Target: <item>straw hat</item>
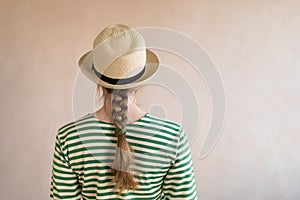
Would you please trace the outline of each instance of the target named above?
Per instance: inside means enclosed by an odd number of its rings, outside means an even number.
[[[95,39],[93,43],[93,49],[87,52],[79,59],[78,64],[80,69],[91,81],[104,87],[116,89],[123,89],[135,87],[143,83],[149,79],[158,71],[159,65],[159,60],[155,53],[146,48],[145,42],[143,36],[137,31],[126,25],[120,24],[114,24],[104,28]]]

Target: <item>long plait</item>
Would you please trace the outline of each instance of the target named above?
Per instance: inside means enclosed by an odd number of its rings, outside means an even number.
[[[127,115],[128,109],[128,100],[131,89],[115,89],[112,91],[111,89],[111,110],[114,121],[116,128],[115,133],[117,137],[117,145],[116,154],[114,162],[112,166],[112,171],[115,176],[114,177],[113,181],[115,184],[115,189],[119,189],[120,191],[125,190],[131,189],[135,189],[137,186],[130,168],[133,163],[133,149],[127,141],[125,137],[126,131],[126,126],[128,119]]]

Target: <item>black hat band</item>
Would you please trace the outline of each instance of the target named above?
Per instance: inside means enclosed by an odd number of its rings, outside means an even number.
[[[144,74],[145,70],[145,65],[143,68],[139,73],[131,77],[122,79],[117,79],[108,77],[102,74],[96,70],[92,62],[92,69],[95,73],[100,80],[101,78],[101,80],[114,85],[121,85],[133,82],[139,78]]]

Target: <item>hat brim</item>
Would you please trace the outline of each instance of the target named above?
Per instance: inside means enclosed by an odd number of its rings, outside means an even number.
[[[146,49],[146,60],[145,71],[143,75],[138,79],[133,82],[126,84],[120,85],[116,85],[108,83],[98,78],[92,69],[92,61],[93,57],[92,55],[93,51],[91,50],[86,53],[79,59],[78,64],[80,69],[84,75],[96,84],[99,84],[103,86],[103,87],[115,89],[124,89],[136,87],[142,84],[148,80],[158,71],[159,65],[159,60],[156,54],[148,49]]]

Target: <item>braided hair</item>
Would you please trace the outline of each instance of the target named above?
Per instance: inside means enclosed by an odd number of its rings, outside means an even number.
[[[126,126],[128,119],[127,115],[128,109],[128,100],[129,96],[134,89],[135,88],[125,89],[113,89],[101,87],[103,88],[103,94],[107,93],[111,94],[111,112],[114,119],[114,123],[116,127],[115,132],[116,137],[117,135],[117,146],[115,158],[114,162],[111,168],[111,170],[114,175],[113,181],[115,185],[115,189],[119,189],[119,191],[130,189],[134,189],[137,187],[137,183],[135,181],[132,173],[130,173],[130,168],[133,163],[133,149],[127,141],[125,137],[126,131]]]

